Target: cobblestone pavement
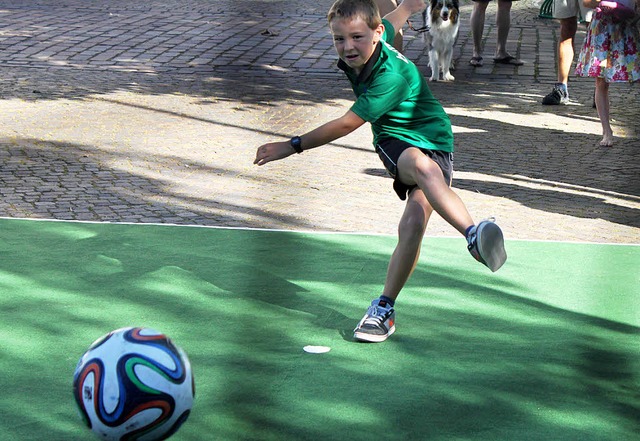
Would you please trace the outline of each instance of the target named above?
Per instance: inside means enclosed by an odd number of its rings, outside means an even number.
[[[335,67],[336,58],[325,22],[328,0],[258,1],[154,0],[142,3],[122,0],[0,0],[0,216],[119,222],[144,222],[393,234],[404,205],[395,196],[372,148],[369,128],[364,128],[326,147],[259,168],[252,165],[255,149],[262,143],[299,134],[346,111],[353,100],[349,85]],[[555,80],[555,51],[558,23],[537,18],[539,5],[532,0],[515,1],[509,49],[527,62],[523,67],[497,66],[490,61],[495,48],[494,3],[488,9],[484,68],[470,68],[471,42],[469,27],[470,1],[463,2],[461,35],[456,47],[456,82],[430,85],[452,118],[457,144],[454,185],[476,219],[495,215],[509,238],[626,243],[640,242],[640,85],[618,84],[611,86],[612,116],[617,137],[613,149],[597,147],[602,129],[592,104],[593,79],[570,78],[571,104],[555,108],[539,104]],[[409,29],[405,35],[405,53],[427,74],[427,58],[421,38]],[[455,235],[454,230],[436,216],[429,228],[428,235]],[[575,46],[578,51],[585,31],[582,27]]]

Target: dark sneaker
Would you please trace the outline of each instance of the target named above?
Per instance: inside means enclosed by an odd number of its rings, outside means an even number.
[[[559,84],[556,84],[551,92],[543,98],[542,103],[544,105],[554,105],[565,104],[569,101],[568,92],[566,89]]]
[[[504,245],[504,239],[501,229],[494,223],[493,219],[481,221],[478,225],[472,227],[467,235],[468,249],[472,256],[478,261],[484,264],[493,272],[497,271],[504,263],[507,257]]]
[[[354,330],[354,338],[361,341],[370,342],[383,342],[389,336],[395,332],[395,311],[390,305],[379,299],[372,300],[372,302],[365,315]]]

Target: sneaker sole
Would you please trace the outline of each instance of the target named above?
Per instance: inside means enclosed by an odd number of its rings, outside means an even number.
[[[477,246],[478,252],[485,264],[492,272],[496,272],[505,262],[507,258],[506,251],[504,247],[504,238],[501,230],[494,222],[486,222],[479,225],[477,233]]]
[[[354,338],[359,341],[376,343],[385,341],[387,338],[395,332],[395,325],[393,325],[386,334],[382,335],[369,334],[360,332],[354,332]]]

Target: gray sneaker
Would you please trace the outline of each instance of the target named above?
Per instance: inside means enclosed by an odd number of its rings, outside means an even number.
[[[375,298],[372,302],[365,315],[354,330],[354,339],[367,342],[382,342],[395,332],[395,312],[392,306]]]
[[[544,105],[553,105],[566,104],[569,100],[568,92],[566,88],[560,82],[554,85],[553,91],[547,95],[543,98],[542,103]]]
[[[507,257],[504,245],[504,239],[501,229],[495,224],[493,219],[481,221],[478,225],[472,227],[467,235],[468,249],[472,256],[478,261],[484,264],[493,272],[497,271],[504,263]]]

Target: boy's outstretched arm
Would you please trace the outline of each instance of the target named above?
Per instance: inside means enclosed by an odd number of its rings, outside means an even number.
[[[401,29],[411,15],[422,11],[427,7],[423,0],[403,0],[396,9],[383,17],[391,23],[397,34]]]
[[[364,124],[366,122],[350,110],[341,117],[328,122],[309,132],[301,136],[301,146],[305,151],[331,142],[352,132]],[[260,166],[272,161],[282,159],[291,155],[295,152],[289,141],[266,143],[257,149],[256,156],[254,163]]]

